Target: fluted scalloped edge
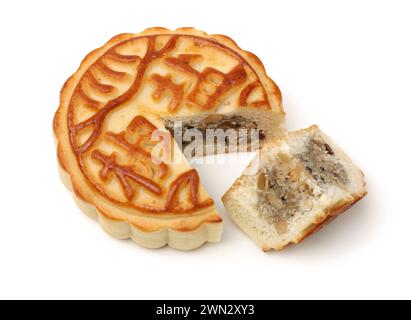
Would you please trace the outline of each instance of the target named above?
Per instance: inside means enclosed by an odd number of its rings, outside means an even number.
[[[222,223],[205,223],[196,229],[185,232],[174,230],[169,228],[165,228],[159,231],[153,232],[145,232],[137,228],[127,221],[121,221],[112,219],[103,214],[93,205],[81,199],[75,194],[69,174],[59,165],[58,167],[60,177],[63,183],[72,193],[75,202],[81,211],[91,218],[98,221],[103,230],[110,235],[121,240],[131,239],[136,243],[144,248],[153,249],[161,248],[167,245],[175,249],[183,251],[188,251],[196,249],[208,242],[215,243],[221,241],[222,229]]]

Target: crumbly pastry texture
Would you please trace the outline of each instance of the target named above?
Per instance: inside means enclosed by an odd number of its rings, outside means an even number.
[[[266,143],[244,173],[223,197],[223,202],[229,214],[239,227],[266,251],[283,249],[289,245],[299,243],[344,212],[366,195],[366,185],[363,173],[335,143],[316,126],[306,129],[289,133],[281,137],[275,138]]]
[[[214,127],[231,125],[235,128],[256,126],[267,140],[284,132],[284,114],[281,102],[281,94],[275,83],[268,77],[260,60],[252,54],[242,50],[230,38],[219,35],[210,35],[192,28],[184,28],[173,31],[162,28],[152,28],[138,34],[120,34],[87,55],[76,72],[66,82],[61,92],[60,104],[55,116],[54,131],[57,142],[57,152],[63,181],[73,191],[76,201],[84,212],[96,217],[105,231],[120,239],[132,238],[137,243],[148,248],[157,248],[167,245],[180,250],[192,250],[208,242],[218,242],[222,232],[222,220],[215,207],[213,201],[201,184],[199,174],[184,161],[169,163],[151,156],[154,149],[153,136],[157,130],[166,130],[166,125],[176,120]],[[174,159],[183,155],[172,140],[168,151]]]

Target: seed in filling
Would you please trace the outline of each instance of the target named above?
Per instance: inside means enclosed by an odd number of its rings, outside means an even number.
[[[348,182],[348,175],[343,166],[339,163],[335,157],[335,153],[330,145],[317,139],[311,139],[308,144],[307,148],[305,152],[296,156],[304,163],[304,165],[306,170],[320,186],[328,184],[335,184],[339,186],[345,186]]]
[[[237,115],[233,115],[229,116],[217,114],[212,114],[203,119],[199,120],[183,121],[180,126],[175,127],[175,120],[165,120],[165,128],[174,136],[177,134],[183,136],[187,130],[197,129],[203,136],[205,140],[206,136],[207,129],[221,129],[225,131],[230,130],[235,130],[237,133],[238,140],[247,138],[247,143],[250,144],[252,134],[253,130],[258,130],[258,127],[256,122]],[[263,131],[259,129],[259,137],[260,141],[265,139],[265,135]],[[239,133],[240,131],[245,129],[247,130],[247,137],[242,137]],[[183,141],[183,145],[181,146],[183,149],[193,142],[191,141]]]

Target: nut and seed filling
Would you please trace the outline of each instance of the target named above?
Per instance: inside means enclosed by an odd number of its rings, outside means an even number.
[[[302,176],[308,174],[313,177],[319,187],[322,189],[328,185],[336,185],[342,187],[348,184],[349,180],[347,172],[341,164],[336,159],[334,151],[329,144],[316,139],[311,139],[307,145],[306,151],[293,158],[285,154],[279,154],[277,157],[277,162],[273,168],[269,169],[266,168],[260,171],[257,176],[257,185],[258,195],[257,206],[261,216],[269,223],[275,226],[277,232],[281,235],[287,232],[288,221],[298,214],[301,215],[312,210],[314,205],[313,201],[316,196],[311,188],[302,178]]]
[[[248,144],[250,144],[253,132],[258,131],[259,135],[259,140],[264,140],[265,136],[263,130],[258,130],[258,126],[256,122],[238,115],[233,115],[229,116],[218,114],[212,114],[201,120],[183,121],[181,126],[175,127],[175,120],[165,120],[165,128],[174,136],[178,133],[183,137],[186,131],[195,129],[199,131],[205,139],[206,137],[207,130],[215,130],[220,129],[226,132],[229,130],[235,130],[239,141],[242,139],[247,139]],[[192,143],[192,141],[183,141],[183,145],[180,147],[184,148]],[[247,135],[246,137],[240,134],[240,130],[245,130],[247,130]]]
[[[303,211],[312,206],[310,198],[312,191],[309,186],[301,182],[302,167],[298,162],[294,161],[285,154],[278,155],[279,162],[274,168],[262,170],[258,173],[257,180],[258,197],[257,204],[258,210],[263,218],[270,224],[273,224],[279,234],[283,234],[287,232],[288,226],[288,221],[298,213]]]
[[[305,169],[314,179],[318,184],[320,186],[324,186],[328,184],[334,184],[338,186],[343,187],[347,185],[349,180],[347,172],[341,164],[336,160],[334,151],[329,144],[323,142],[317,139],[311,139],[308,144],[307,150],[303,153],[296,156],[304,163]]]

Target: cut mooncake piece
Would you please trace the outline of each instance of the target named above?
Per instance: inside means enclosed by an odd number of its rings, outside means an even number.
[[[223,197],[223,202],[228,212],[239,227],[265,250],[281,250],[290,244],[297,244],[348,209],[366,195],[365,182],[363,173],[335,143],[315,125],[307,129],[290,133],[266,142],[262,149],[243,174]]]

